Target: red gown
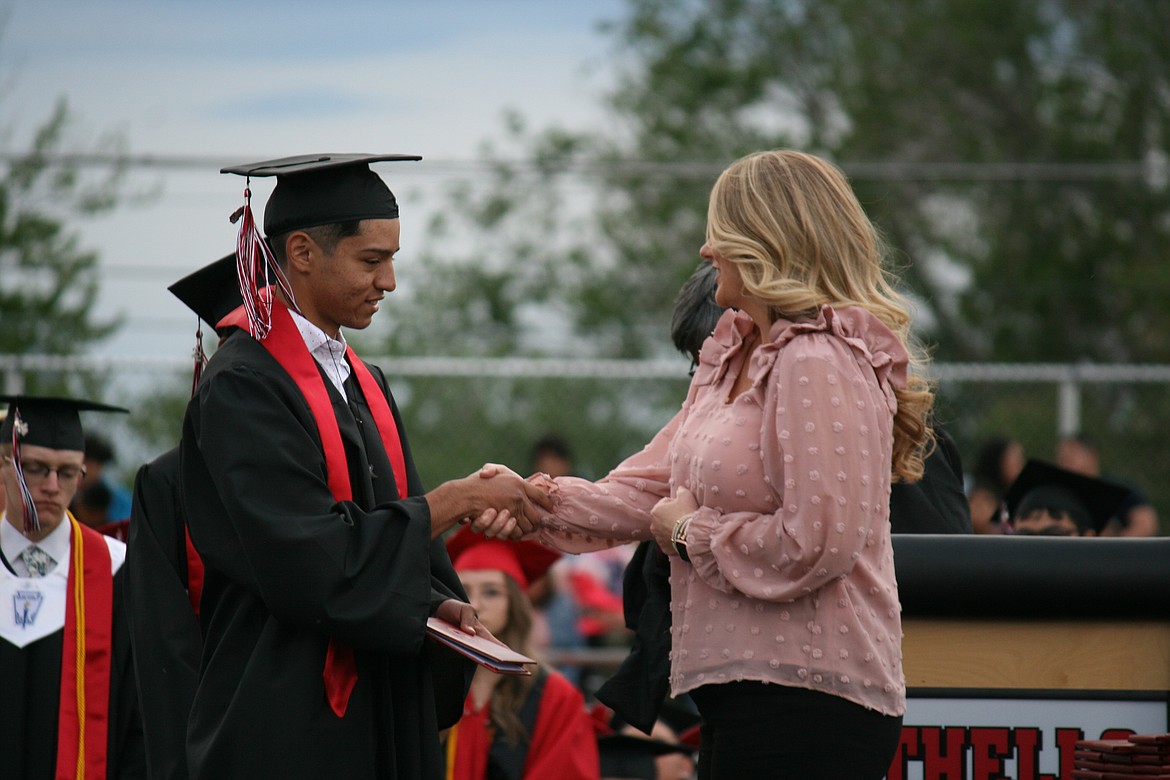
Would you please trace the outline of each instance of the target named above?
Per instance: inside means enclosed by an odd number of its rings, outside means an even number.
[[[581,692],[560,674],[550,670],[544,683],[520,780],[536,780],[553,777],[563,780],[599,780],[600,769],[596,737]],[[485,780],[492,742],[492,728],[490,722],[490,701],[481,710],[475,711],[470,694],[465,701],[464,714],[447,738],[447,780]]]

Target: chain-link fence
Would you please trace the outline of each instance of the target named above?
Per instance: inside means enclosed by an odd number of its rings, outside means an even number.
[[[413,455],[428,485],[469,473],[485,461],[501,462],[527,474],[531,443],[544,434],[555,431],[571,444],[576,471],[585,477],[599,477],[620,459],[640,448],[675,413],[686,391],[687,363],[682,359],[647,361],[536,359],[472,359],[378,357],[368,361],[383,367],[406,420]],[[1103,473],[1131,483],[1145,493],[1162,518],[1170,516],[1170,460],[1164,443],[1170,427],[1170,366],[1075,364],[936,364],[931,369],[939,384],[939,420],[956,440],[969,472],[980,444],[992,436],[1007,436],[1019,441],[1028,456],[1052,460],[1061,436],[1080,433],[1098,445]],[[179,437],[182,408],[190,389],[191,363],[185,360],[108,357],[0,355],[0,386],[7,393],[53,390],[83,392],[99,400],[131,407],[134,413],[124,420],[95,420],[119,445],[117,472],[127,479],[139,464],[171,446]]]

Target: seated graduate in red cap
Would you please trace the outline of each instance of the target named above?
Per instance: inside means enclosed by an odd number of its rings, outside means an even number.
[[[542,665],[534,676],[501,676],[483,667],[477,668],[461,719],[446,735],[447,777],[451,780],[537,780],[554,777],[563,780],[596,780],[599,776],[598,749],[590,716],[586,710],[581,692],[556,671]],[[534,542],[515,542],[485,539],[463,528],[448,541],[448,550],[456,570],[482,624],[499,640],[527,655],[531,655],[530,637],[533,625],[533,608],[525,590],[545,573],[560,554]]]
[[[223,169],[247,177],[277,176],[264,213],[264,239],[258,235],[246,190],[236,254],[242,307],[215,324],[223,341],[211,358],[186,410],[179,453],[181,509],[205,572],[199,608],[204,640],[198,680],[186,727],[189,777],[210,780],[230,777],[427,779],[442,776],[439,730],[458,721],[474,665],[453,651],[426,642],[426,620],[433,615],[472,632],[477,622],[439,537],[463,518],[494,508],[522,521],[523,531],[532,527],[539,506],[552,507],[546,492],[513,475],[486,483],[475,475],[425,490],[412,460],[405,430],[382,371],[360,360],[346,342],[342,328],[365,329],[396,285],[394,258],[400,247],[399,204],[369,163],[406,158],[400,155],[309,155]]]
[[[80,524],[67,510],[84,472],[84,440],[79,411],[128,411],[120,408],[74,399],[25,396],[1,396],[10,405],[0,432],[0,472],[6,497],[5,516],[0,528],[0,661],[4,681],[0,688],[0,746],[5,780],[43,780],[47,778],[146,778],[142,731],[132,672],[131,648],[122,604],[124,543]]]

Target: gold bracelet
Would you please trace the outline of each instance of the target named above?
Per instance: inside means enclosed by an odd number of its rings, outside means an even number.
[[[674,544],[687,544],[686,535],[689,527],[689,523],[693,517],[694,513],[689,513],[679,518],[674,525],[671,536],[671,542]]]
[[[689,513],[680,518],[676,522],[671,535],[671,543],[675,550],[683,561],[690,563],[689,552],[687,548],[687,534],[690,522],[694,513]]]

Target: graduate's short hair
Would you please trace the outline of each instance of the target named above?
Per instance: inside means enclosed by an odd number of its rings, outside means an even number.
[[[343,239],[357,235],[361,232],[362,220],[352,220],[343,222],[321,225],[298,230],[305,233],[327,253],[331,254]],[[291,230],[274,237],[269,237],[269,245],[276,259],[281,266],[287,266],[286,244],[290,235],[297,230]]]

